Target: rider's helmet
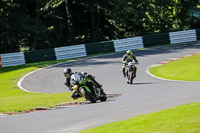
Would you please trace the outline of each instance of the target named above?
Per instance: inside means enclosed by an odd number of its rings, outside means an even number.
[[[70,77],[72,73],[72,72],[71,68],[68,68],[64,69],[63,73],[65,77]]]
[[[125,52],[128,54],[126,55],[131,55],[133,53],[131,52],[133,51],[129,50]]]

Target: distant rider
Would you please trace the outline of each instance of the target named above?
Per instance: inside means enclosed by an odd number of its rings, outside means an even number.
[[[133,55],[131,50],[127,50],[129,51],[126,51],[126,53],[123,57],[122,62],[123,62],[122,71],[125,78],[126,76],[125,69],[128,63],[133,61],[134,60],[137,65],[139,63],[137,59],[136,60],[136,56]],[[137,69],[136,66],[134,72],[135,77],[136,77],[136,73]]]
[[[95,87],[100,88],[103,86],[101,85],[96,81],[92,75],[88,74],[85,72],[72,72],[71,68],[65,68],[63,73],[66,78],[64,84],[68,87],[71,92],[72,90],[72,95],[70,96],[74,99],[78,99],[77,98],[81,97],[76,91],[72,89],[72,86],[70,82],[71,76],[76,73],[80,74],[81,76],[85,78],[85,77],[89,78],[94,82],[92,83]]]

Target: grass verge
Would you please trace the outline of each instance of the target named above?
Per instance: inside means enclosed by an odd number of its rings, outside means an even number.
[[[73,101],[74,101],[71,97],[71,92],[49,94],[39,93],[28,93],[23,91],[18,88],[17,83],[20,78],[28,73],[38,69],[41,68],[51,65],[63,62],[65,62],[79,59],[86,58],[87,57],[79,57],[81,58],[68,59],[56,61],[48,61],[32,63],[21,65],[8,67],[0,68],[0,113],[5,113],[16,112],[33,109],[34,108],[47,108]],[[109,54],[113,52],[106,52],[108,53],[103,53],[86,56],[89,57],[98,56],[100,55]],[[75,101],[81,101],[85,100],[82,97]]]
[[[149,70],[152,74],[162,78],[175,80],[188,81],[200,81],[200,55],[195,55],[187,57],[174,61],[173,61],[163,65],[155,67],[153,67]]]
[[[32,63],[23,65],[9,67],[1,68],[0,71],[0,113],[15,112],[17,112],[25,110],[29,110],[33,108],[40,107],[50,107],[68,102],[72,101],[74,100],[70,97],[71,93],[72,92],[58,93],[51,94],[37,93],[28,93],[23,91],[18,88],[17,83],[20,78],[26,74],[30,72],[38,69],[44,67],[54,64],[62,62],[71,61],[69,60],[61,60],[59,61],[48,61],[36,63]],[[82,100],[84,99],[79,99]]]
[[[200,131],[200,111],[199,113],[200,107],[200,102],[196,102],[198,103],[193,103],[185,105],[182,105],[177,107],[156,112],[145,115],[138,116],[130,119],[118,122],[107,124],[106,125],[84,131],[80,133],[199,133]]]

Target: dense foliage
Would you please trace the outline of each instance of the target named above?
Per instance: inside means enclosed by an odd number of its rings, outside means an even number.
[[[16,52],[21,51],[27,51],[71,45],[94,42],[138,36],[142,36],[148,34],[162,33],[165,32],[199,28],[200,26],[198,22],[200,19],[190,15],[190,11],[199,4],[199,0],[108,0],[104,1],[100,0],[0,0],[0,53]]]

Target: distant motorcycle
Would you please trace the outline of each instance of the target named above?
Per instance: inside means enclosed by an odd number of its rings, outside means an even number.
[[[91,79],[87,77],[84,77],[79,74],[76,73],[71,76],[71,81],[70,81],[73,87],[71,88],[74,90],[87,100],[91,101],[92,103],[96,103],[99,99],[102,103],[103,102],[107,100],[107,96],[103,90],[102,88],[96,88],[91,81]]]
[[[128,62],[128,65],[127,63],[125,71],[127,78],[127,84],[133,84],[133,79],[136,77],[135,72],[137,69],[134,62]]]

